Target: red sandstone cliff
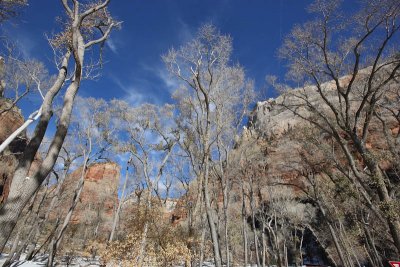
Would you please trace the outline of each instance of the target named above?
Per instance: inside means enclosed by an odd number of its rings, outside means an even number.
[[[110,231],[112,223],[114,207],[118,204],[118,192],[120,173],[120,168],[118,164],[111,162],[106,162],[102,163],[96,163],[89,166],[85,176],[85,180],[82,192],[80,196],[79,203],[74,211],[71,223],[74,224],[84,224],[86,225],[93,224],[97,231]],[[68,211],[69,205],[72,201],[72,197],[77,186],[83,169],[79,168],[67,177],[62,189],[62,199],[61,203],[63,203],[62,209],[64,214]]]

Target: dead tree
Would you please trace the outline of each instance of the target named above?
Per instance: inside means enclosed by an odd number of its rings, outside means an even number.
[[[181,146],[186,153],[191,162],[193,169],[201,186],[203,204],[205,208],[213,246],[214,260],[217,267],[222,266],[220,242],[218,234],[216,214],[211,205],[212,199],[210,192],[213,153],[218,153],[216,147],[217,139],[222,140],[223,136],[231,129],[238,116],[238,106],[242,103],[245,84],[244,71],[239,65],[231,66],[229,61],[232,49],[232,42],[230,37],[219,33],[213,25],[205,25],[199,29],[198,35],[190,42],[177,50],[171,49],[163,58],[169,72],[182,82],[182,88],[176,91],[175,96],[179,106],[180,115],[176,122],[183,133],[184,138],[182,139]],[[224,154],[221,142],[219,141],[221,162]],[[224,117],[220,117],[222,113]]]

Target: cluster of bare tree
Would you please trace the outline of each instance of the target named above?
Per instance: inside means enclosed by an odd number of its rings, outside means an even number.
[[[102,45],[109,36],[112,29],[119,26],[119,22],[114,21],[107,9],[109,1],[80,3],[80,1],[60,1],[66,14],[60,21],[63,31],[50,38],[49,43],[54,52],[54,59],[58,72],[53,79],[47,78],[47,73],[42,64],[38,62],[22,59],[15,55],[7,42],[2,42],[9,52],[2,57],[1,76],[1,97],[8,96],[7,92],[9,88],[13,89],[15,94],[1,112],[5,116],[9,113],[14,112],[13,107],[20,99],[26,95],[35,87],[38,91],[42,100],[39,106],[23,124],[1,144],[1,153],[8,154],[7,148],[17,137],[24,133],[27,127],[35,121],[37,121],[33,134],[29,139],[18,157],[18,165],[13,173],[7,199],[1,206],[0,233],[0,250],[3,250],[21,216],[24,209],[32,198],[37,198],[39,190],[44,181],[48,181],[62,149],[65,151],[67,159],[64,165],[66,175],[72,163],[70,156],[74,160],[83,156],[83,163],[82,172],[84,173],[92,155],[92,134],[88,123],[79,138],[85,139],[84,147],[79,148],[79,152],[70,153],[63,146],[71,119],[74,101],[82,79],[89,78],[93,70],[93,64],[85,65],[85,51],[96,45]],[[27,3],[24,1],[1,1],[0,5],[2,21],[16,15],[18,10]],[[48,266],[52,266],[52,259],[71,215],[67,215],[62,225],[57,225],[51,238],[51,255]],[[36,220],[37,225],[32,227],[25,243],[33,240],[36,245],[36,238],[29,239],[40,235],[42,222]],[[45,140],[45,132],[53,122],[52,117],[56,114],[56,130],[53,137],[49,140]],[[56,113],[55,104],[59,98],[64,102]],[[51,207],[57,203],[59,196],[55,193]],[[74,200],[79,198],[79,190],[77,190]],[[64,96],[59,95],[63,88],[65,88]],[[81,181],[77,188],[82,188],[83,178]],[[38,166],[31,168],[34,161]],[[26,220],[33,217],[25,216]],[[30,208],[31,214],[35,210]],[[46,198],[44,194],[40,199]],[[57,187],[58,192],[61,183]],[[41,208],[37,208],[37,214]]]
[[[249,128],[243,127],[251,113],[249,109],[255,100],[254,85],[240,65],[231,63],[232,41],[230,36],[222,34],[212,25],[203,25],[193,40],[176,49],[170,49],[162,58],[172,78],[179,81],[179,87],[173,95],[174,103],[161,106],[145,104],[134,107],[122,100],[75,99],[81,80],[92,75],[93,65],[85,69],[84,60],[85,51],[94,45],[102,45],[113,29],[119,25],[107,11],[108,1],[84,4],[74,1],[61,1],[65,10],[64,31],[50,39],[59,72],[51,78],[41,63],[21,60],[11,49],[4,55],[1,68],[1,94],[10,97],[9,103],[0,115],[8,113],[17,102],[35,88],[43,101],[37,111],[1,145],[0,153],[7,154],[9,144],[37,119],[37,124],[18,160],[7,199],[0,209],[0,250],[10,252],[5,267],[17,260],[25,253],[27,260],[42,252],[49,255],[48,266],[54,266],[57,256],[73,250],[89,250],[93,257],[97,246],[104,262],[133,266],[168,266],[173,263],[199,267],[211,259],[217,267],[256,264],[260,266],[285,266],[320,261],[337,266],[383,266],[400,255],[399,187],[400,157],[400,104],[400,52],[398,47],[400,3],[394,0],[363,1],[355,14],[341,13],[339,1],[316,0],[309,8],[316,20],[295,27],[280,49],[280,54],[289,64],[288,77],[296,89],[269,79],[281,95],[269,104],[274,113],[286,112],[294,124],[275,135],[266,135],[267,129],[257,127],[257,118],[249,122]],[[110,228],[100,234],[102,221],[101,205],[78,208],[88,170],[95,163],[118,159],[124,164]],[[45,133],[55,114],[57,127],[53,137],[46,141]],[[85,217],[79,224],[71,224],[72,216],[79,209],[85,210]],[[58,95],[65,86],[63,104],[57,108],[55,103]]]
[[[282,47],[280,54],[290,62],[290,77],[305,85],[300,89],[288,91],[281,105],[290,110],[297,116],[310,123],[308,134],[303,136],[302,145],[305,149],[301,153],[307,187],[303,189],[311,202],[315,205],[325,221],[339,257],[337,264],[343,266],[360,265],[367,261],[374,266],[380,266],[392,257],[396,258],[399,254],[399,222],[396,215],[399,210],[397,193],[399,174],[398,162],[399,150],[398,142],[399,88],[398,78],[400,65],[398,43],[400,4],[396,1],[365,2],[350,21],[340,12],[338,2],[317,1],[310,7],[310,11],[316,13],[316,20],[295,28]],[[364,252],[357,251],[360,246],[365,248]]]

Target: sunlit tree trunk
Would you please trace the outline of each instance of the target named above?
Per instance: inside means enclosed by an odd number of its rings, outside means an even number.
[[[113,241],[115,232],[119,218],[122,205],[125,200],[125,193],[127,185],[128,180],[128,176],[129,166],[128,168],[129,161],[128,161],[126,169],[125,179],[123,185],[121,196],[120,201],[119,199],[118,207],[116,211],[114,216],[115,216],[113,221],[111,233],[108,241],[110,242]]]
[[[84,152],[84,162],[81,170],[81,174],[76,188],[74,194],[71,204],[62,224],[61,228],[56,232],[50,243],[49,250],[49,258],[47,264],[48,267],[52,267],[54,264],[54,259],[56,255],[57,251],[60,246],[63,236],[69,224],[72,217],[74,211],[77,205],[80,200],[80,196],[82,192],[84,185],[86,175],[87,171],[87,165],[91,151],[91,144],[87,154]]]
[[[74,100],[80,86],[82,78],[85,50],[92,46],[105,41],[116,24],[110,17],[108,22],[104,22],[107,28],[104,32],[103,36],[97,39],[85,42],[81,30],[82,24],[86,17],[104,9],[108,4],[109,0],[99,4],[82,12],[79,7],[79,1],[73,0],[74,7],[72,9],[68,6],[69,2],[63,0],[62,2],[67,14],[71,19],[71,34],[70,45],[66,44],[68,48],[63,57],[56,80],[52,86],[45,95],[41,109],[42,113],[33,135],[24,152],[18,166],[15,171],[10,188],[8,199],[0,210],[0,252],[2,252],[6,243],[10,236],[24,207],[39,188],[42,183],[53,169],[67,133],[70,121]],[[69,60],[72,54],[75,65],[73,79],[66,89],[64,96],[64,101],[61,112],[56,131],[51,141],[46,155],[37,171],[29,178],[28,173],[39,148],[42,142],[46,131],[53,114],[53,101],[63,86],[67,78],[67,72]]]

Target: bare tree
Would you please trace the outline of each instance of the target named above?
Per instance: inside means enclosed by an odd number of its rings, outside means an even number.
[[[249,81],[243,87],[242,84],[244,78],[238,73],[231,76],[230,86],[218,88],[223,90],[217,92],[221,95],[214,97],[219,100],[215,104],[214,118],[215,122],[216,140],[216,146],[213,151],[214,157],[214,163],[212,166],[212,176],[218,180],[220,189],[222,192],[222,204],[224,236],[226,265],[230,267],[230,253],[231,255],[229,240],[229,213],[230,193],[232,189],[232,179],[235,173],[229,171],[230,158],[232,151],[237,143],[244,117],[249,114],[249,108],[251,103],[254,99],[253,82]],[[234,82],[233,77],[239,79]],[[230,94],[226,94],[227,90]]]
[[[37,91],[41,102],[52,80],[42,62],[32,59],[21,59],[17,52],[16,45],[8,42],[4,45],[8,55],[0,58],[0,99],[5,102],[3,106],[0,110],[0,116],[4,116],[13,110],[20,100],[30,96],[32,92]],[[0,144],[0,153],[2,153],[16,137],[20,136],[26,129],[31,124],[38,119],[40,114],[38,109],[30,114],[28,119]]]
[[[140,180],[144,183],[146,192],[145,199],[145,213],[151,212],[153,200],[153,192],[157,193],[157,189],[163,175],[164,171],[167,167],[170,157],[179,138],[179,134],[175,131],[172,118],[173,112],[173,106],[167,105],[160,107],[149,104],[144,104],[138,107],[130,107],[126,102],[122,101],[114,100],[112,104],[118,127],[118,134],[125,137],[119,143],[119,151],[128,152],[132,160],[132,163]],[[146,219],[143,228],[137,262],[137,266],[142,266],[145,261],[145,250],[149,227],[149,223]],[[164,203],[160,200],[160,206]]]
[[[12,106],[16,105],[20,100],[32,92],[37,91],[41,99],[43,98],[45,93],[50,85],[51,79],[48,74],[48,72],[43,63],[34,59],[26,59],[22,57],[17,44],[10,41],[6,41],[2,44],[2,48],[6,51],[4,55],[1,56],[0,73],[0,79],[2,82],[0,89],[0,97],[7,97],[12,104],[10,108],[6,109],[0,110],[0,114],[10,110]]]
[[[212,170],[213,153],[217,151],[217,143],[220,143],[220,164],[225,156],[221,144],[227,130],[234,126],[244,110],[236,109],[244,102],[241,102],[245,86],[244,72],[240,66],[231,66],[229,61],[232,49],[232,42],[230,37],[219,33],[213,25],[205,25],[199,29],[198,34],[194,40],[183,46],[179,50],[171,49],[163,58],[168,70],[182,82],[182,88],[175,93],[175,97],[179,103],[180,116],[177,121],[184,134],[182,145],[187,154],[200,185],[213,245],[214,258],[216,266],[222,266],[222,259],[220,253],[220,242],[217,231],[217,219],[212,207],[209,186],[209,180]]]
[[[17,16],[19,12],[22,7],[27,5],[27,1],[25,0],[1,0],[0,3],[0,23],[1,23],[13,17]]]
[[[378,2],[362,1],[360,11],[348,19],[338,11],[338,1],[325,1],[319,0],[310,6],[310,11],[317,14],[317,19],[294,28],[292,32],[286,39],[280,53],[290,64],[289,76],[299,83],[304,84],[303,88],[287,91],[282,104],[300,117],[308,121],[333,138],[339,145],[342,152],[353,175],[348,177],[351,183],[357,187],[372,210],[384,217],[398,255],[400,251],[400,220],[395,216],[397,209],[396,198],[391,195],[390,182],[380,167],[379,160],[367,144],[371,128],[375,122],[377,108],[390,88],[398,84],[400,61],[396,41],[400,28],[399,18],[400,10],[400,2],[388,0]],[[361,156],[362,164],[354,157],[353,149]],[[380,201],[375,201],[376,196]]]
[[[2,251],[25,205],[38,189],[43,181],[51,171],[55,163],[67,133],[75,97],[78,91],[83,76],[85,51],[89,48],[105,41],[109,36],[112,29],[120,24],[114,21],[106,9],[109,0],[95,4],[83,5],[76,0],[70,2],[63,0],[62,3],[66,13],[66,18],[65,31],[55,37],[51,42],[54,48],[61,53],[57,77],[54,83],[44,97],[43,103],[39,111],[40,119],[36,127],[32,137],[25,150],[13,177],[8,200],[1,208],[0,223],[1,227],[0,234],[0,251]],[[60,118],[57,123],[57,129],[52,140],[47,153],[38,171],[29,177],[27,175],[35,155],[41,144],[53,113],[52,111],[53,101],[60,91],[64,84],[69,82],[64,95],[64,103],[61,112]],[[71,60],[71,55],[73,60],[73,72],[70,81],[67,74],[67,70],[70,69],[69,64]],[[96,29],[100,29],[100,37],[97,36]]]
[[[119,220],[121,209],[127,197],[126,192],[129,179],[129,164],[131,163],[131,159],[129,159],[126,164],[125,176],[122,188],[121,196],[119,200],[117,209],[115,212],[112,226],[110,235],[108,241],[111,242],[114,240],[114,236],[116,231],[118,222]]]
[[[77,154],[82,155],[82,164],[79,169],[80,173],[78,181],[71,200],[71,203],[60,227],[57,227],[54,235],[50,243],[50,248],[49,259],[47,265],[49,266],[53,266],[55,256],[60,245],[64,234],[69,224],[75,209],[80,199],[80,196],[83,190],[88,167],[92,164],[100,160],[104,160],[107,152],[111,147],[111,142],[110,140],[114,133],[112,128],[110,128],[110,117],[107,102],[102,99],[86,98],[79,98],[78,104],[74,113],[72,129],[72,134],[74,137],[74,145],[77,146]]]
[[[52,212],[54,212],[57,207],[60,207],[60,200],[62,196],[63,190],[62,190],[65,185],[64,183],[67,177],[70,173],[70,170],[74,168],[77,161],[82,158],[82,151],[76,151],[75,140],[70,134],[66,139],[64,143],[57,162],[62,166],[60,169],[54,167],[52,173],[56,180],[57,184],[54,190],[49,204],[45,213],[44,217],[37,221],[32,228],[33,235],[26,239],[26,244],[23,244],[22,247],[27,247],[30,242],[30,249],[26,253],[26,260],[31,260],[39,253],[41,249],[47,245],[47,243],[52,237],[58,226],[59,222],[58,218],[51,230],[50,234],[46,233],[46,227],[44,227],[49,221],[50,216]],[[39,241],[40,237],[45,234],[47,234],[48,238],[45,238],[46,241],[41,244],[39,248],[37,248]],[[26,249],[21,249],[24,251]]]

